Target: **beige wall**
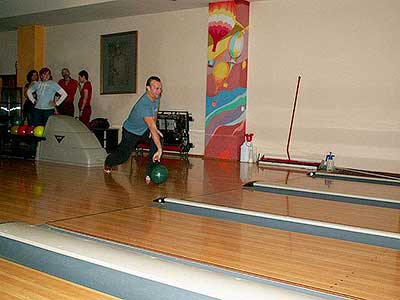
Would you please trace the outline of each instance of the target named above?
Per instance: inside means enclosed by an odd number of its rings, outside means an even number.
[[[208,9],[204,8],[149,15],[129,17],[52,27],[47,27],[47,36],[46,63],[52,69],[54,78],[59,80],[61,67],[69,67],[75,78],[81,69],[87,69],[93,86],[93,117],[107,117],[113,126],[120,127],[139,96],[143,93],[146,79],[153,74],[160,76],[163,81],[164,89],[161,106],[161,110],[187,110],[191,112],[195,120],[191,125],[191,138],[195,146],[193,153],[203,154],[204,144],[204,127],[207,45],[207,23]],[[138,30],[138,94],[106,95],[100,95],[100,35],[122,32]]]
[[[17,31],[10,31],[8,32],[0,32],[0,43],[1,47],[0,52],[0,75],[7,75],[16,74],[15,65],[16,60],[17,61]]]
[[[400,2],[396,0],[339,0],[331,1],[309,0],[271,0],[251,3],[250,28],[248,114],[248,132],[255,132],[255,142],[261,152],[275,156],[284,157],[294,95],[298,75],[302,76],[291,148],[291,158],[321,159],[326,151],[333,151],[337,156],[337,165],[375,170],[400,171],[400,41]]]

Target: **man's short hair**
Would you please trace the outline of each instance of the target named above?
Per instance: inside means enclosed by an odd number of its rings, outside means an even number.
[[[87,71],[85,70],[83,70],[79,72],[78,75],[82,77],[86,77],[85,78],[87,81],[89,76]]]
[[[148,78],[146,82],[146,87],[150,87],[151,83],[153,80],[161,83],[161,79],[159,77],[155,76],[152,76]]]

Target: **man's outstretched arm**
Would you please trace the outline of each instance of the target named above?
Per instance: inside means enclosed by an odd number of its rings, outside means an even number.
[[[159,132],[156,126],[156,122],[155,122],[153,117],[144,117],[144,121],[145,121],[149,129],[151,134],[151,138],[152,138],[157,148],[157,152],[153,155],[153,162],[158,161],[160,161],[162,154],[162,149]]]

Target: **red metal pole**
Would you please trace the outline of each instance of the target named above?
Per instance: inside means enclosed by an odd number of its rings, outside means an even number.
[[[291,160],[290,157],[289,150],[291,137],[293,124],[295,113],[297,102],[297,100],[299,88],[301,77],[302,76],[298,76],[297,86],[296,91],[294,102],[291,119],[290,127],[287,144],[286,151],[288,159]]]

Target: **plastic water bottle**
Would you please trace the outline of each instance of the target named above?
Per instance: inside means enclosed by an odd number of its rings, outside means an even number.
[[[245,141],[241,146],[240,153],[240,162],[249,162],[250,156],[251,143]]]
[[[249,151],[249,157],[248,161],[249,163],[253,163],[253,147],[251,143],[250,142]]]
[[[245,140],[243,144],[241,145],[240,150],[240,162],[252,163],[253,161],[253,150],[252,139],[254,134],[252,133],[250,134],[245,134]]]
[[[326,168],[327,172],[333,172],[335,169],[334,159],[335,155],[331,152],[326,156]]]

